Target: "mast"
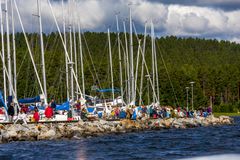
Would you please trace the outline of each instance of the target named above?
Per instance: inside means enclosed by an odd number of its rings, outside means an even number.
[[[26,43],[29,53],[31,61],[33,65],[34,70],[39,84],[41,91],[45,98],[45,95],[42,85],[40,78],[37,71],[36,64],[35,64],[31,49],[29,44],[25,30],[23,26],[23,24],[21,18],[16,2],[16,0],[14,0],[14,3],[18,17],[20,24],[20,25],[22,29],[23,33]]]
[[[74,50],[74,58],[75,72],[77,79],[78,77],[78,69],[77,56],[76,41],[76,35],[75,26],[73,26],[73,36]],[[76,97],[78,100],[78,93],[77,82],[76,84],[76,91],[77,95],[76,93]]]
[[[112,56],[111,47],[110,32],[108,28],[108,35],[109,49],[109,56],[110,64],[111,78],[112,93],[113,102],[114,100],[115,97],[114,96],[114,88],[113,75],[112,60]]]
[[[124,33],[125,41],[126,57],[125,55],[126,59],[125,63],[126,65],[126,69],[127,75],[126,77],[127,83],[126,87],[127,85],[126,89],[127,87],[127,99],[129,104],[131,102],[130,91],[131,91],[130,86],[130,78],[129,65],[129,61],[128,46],[127,35],[126,30],[126,26],[125,21],[123,21]]]
[[[7,39],[7,54],[8,66],[9,82],[8,88],[9,94],[9,96],[12,96],[12,89],[10,85],[11,83],[12,85],[12,76],[11,61],[11,57],[10,48],[10,44],[9,29],[9,25],[8,10],[8,0],[5,0],[5,5],[6,19],[6,23]]]
[[[70,63],[70,68],[71,72],[70,73],[71,87],[71,98],[73,101],[74,97],[74,90],[73,86],[74,88],[73,77],[73,56],[72,41],[72,27],[70,23],[69,28],[69,32],[70,38],[69,36],[70,40],[70,61],[69,65]]]
[[[159,85],[158,70],[157,58],[156,49],[156,42],[154,38],[154,53],[155,59],[154,57],[155,61],[155,65],[156,77],[156,83],[157,91],[157,95],[156,99],[158,104],[160,105],[160,100]]]
[[[121,100],[123,100],[123,87],[122,72],[122,61],[120,43],[120,36],[119,27],[118,18],[118,14],[116,14],[116,19],[117,27],[117,31],[118,45],[119,60],[119,66],[120,76],[119,74],[120,78],[120,82],[121,96]]]
[[[66,72],[65,70],[66,74],[66,83],[67,97],[67,102],[69,99],[69,78],[68,80],[69,75],[67,74],[69,74],[68,69],[68,62],[66,54],[65,55],[65,68]],[[63,18],[63,29],[64,43],[65,47],[66,45],[66,39],[67,41],[66,34],[66,26],[65,22],[64,9],[64,0],[62,0],[62,4]]]
[[[69,22],[69,33],[70,49],[70,63],[69,61],[70,68],[70,72],[71,70],[70,75],[71,95],[71,99],[74,100],[74,89],[73,74],[74,69],[73,66],[73,53],[72,38],[72,14],[70,14],[71,12],[72,3],[71,3],[72,1],[70,0],[68,6]]]
[[[54,19],[54,22],[57,28],[57,31],[59,35],[64,48],[66,57],[67,57],[67,61],[70,63],[71,61],[69,57],[69,56],[65,43],[64,45],[64,40],[63,38],[58,24],[57,21],[55,14],[54,14],[52,6],[50,0],[47,0],[48,3],[51,11],[51,13]],[[82,94],[79,83],[78,82],[76,75],[73,69],[74,68],[70,68],[71,70],[72,75],[73,73],[73,78],[74,78],[77,84],[77,86],[81,96],[82,96]]]
[[[145,23],[144,39],[143,44],[142,59],[141,69],[141,73],[140,88],[139,101],[139,105],[143,104],[142,103],[142,92],[143,84],[144,70],[144,65],[145,51],[146,42],[147,30],[147,23]]]
[[[13,88],[15,92],[14,100],[16,103],[17,99],[17,81],[16,66],[16,52],[15,37],[15,28],[14,19],[13,4],[12,0],[10,1],[11,3],[11,12],[12,28],[12,41],[13,47],[12,45],[13,49],[13,58],[14,64],[13,62],[14,72],[14,76],[13,81],[14,79]]]
[[[138,47],[137,58],[136,65],[135,78],[135,86],[134,95],[135,95],[134,99],[136,100],[136,96],[137,84],[138,70],[139,62],[139,57],[141,50],[141,40],[138,40]]]
[[[2,5],[0,5],[0,21],[1,25],[0,23],[1,27],[1,36],[2,52],[2,58],[3,56],[2,61],[3,65],[5,65],[5,54],[4,41],[4,37],[3,24],[3,20],[2,9]],[[7,100],[6,99],[7,95],[6,91],[7,93],[6,84],[6,71],[4,66],[3,69],[3,78],[4,94],[4,101],[6,105]],[[0,4],[2,4],[2,0],[0,0]]]
[[[154,48],[154,44],[155,40],[154,35],[154,30],[153,23],[151,20],[151,34],[152,48],[152,82],[153,92],[155,92],[155,63]],[[153,104],[155,102],[155,98],[157,97],[153,96]]]
[[[135,84],[134,77],[134,71],[133,56],[133,46],[132,31],[132,17],[131,13],[132,15],[131,6],[130,9],[130,83],[131,93],[130,91],[131,99],[131,103],[135,104],[135,99],[134,99],[135,97],[134,92],[135,94],[134,88],[135,90],[134,82]]]
[[[43,36],[42,25],[41,16],[41,0],[39,1],[40,0],[37,0],[38,9],[39,25],[40,42],[41,47],[41,51],[42,65],[42,72],[43,82],[44,98],[44,102],[46,106],[47,104],[47,94],[46,79],[45,63],[44,49]]]
[[[80,48],[79,46],[80,52],[80,61],[81,65],[80,63],[81,67],[81,73],[82,81],[82,85],[83,89],[82,87],[83,92],[82,90],[83,94],[83,98],[85,99],[85,84],[84,75],[83,60],[83,54],[82,47],[81,32],[81,28],[80,23],[78,27],[79,31],[79,34],[78,32],[79,36],[79,44]]]

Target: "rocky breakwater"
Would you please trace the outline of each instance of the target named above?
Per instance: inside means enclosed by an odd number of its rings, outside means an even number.
[[[0,137],[0,143],[6,143],[12,141],[29,141],[46,140],[69,139],[79,139],[84,137],[99,136],[105,134],[119,134],[129,132],[134,132],[146,130],[156,130],[168,128],[183,128],[181,129],[190,128],[203,126],[226,125],[233,124],[233,119],[227,116],[221,116],[217,118],[213,116],[210,116],[206,118],[201,117],[195,118],[180,118],[158,119],[150,119],[133,121],[133,120],[109,121],[102,120],[90,122],[86,122],[80,121],[76,123],[61,123],[29,124],[8,124],[6,125],[0,124],[0,128],[1,132]]]

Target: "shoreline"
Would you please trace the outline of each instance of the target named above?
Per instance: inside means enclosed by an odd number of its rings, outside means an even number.
[[[217,117],[222,116],[240,116],[240,113],[236,113],[226,112],[219,112],[217,113],[213,113],[213,115]]]
[[[118,121],[108,121],[104,120],[92,121],[87,121],[85,122],[81,121],[73,123],[56,123],[42,124],[38,123],[32,124],[5,124],[7,125],[0,124],[1,135],[0,136],[0,143],[6,143],[14,141],[29,141],[50,140],[73,139],[80,139],[85,137],[89,137],[105,135],[110,134],[119,134],[131,132],[136,132],[148,130],[157,130],[174,128],[178,129],[182,129],[200,127],[215,126],[226,125],[230,125],[234,123],[233,119],[228,116],[221,116],[217,118],[213,116],[209,116],[206,118],[201,117],[195,118],[178,118],[158,119],[134,120],[130,120],[126,119]]]

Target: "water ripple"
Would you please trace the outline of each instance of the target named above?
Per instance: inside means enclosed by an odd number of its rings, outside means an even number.
[[[65,159],[96,159],[100,160],[105,159],[117,159],[121,160],[130,159],[180,159],[184,158],[225,154],[240,154],[240,117],[235,117],[236,125],[211,127],[203,128],[205,127],[186,129],[176,129],[153,131],[147,131],[136,133],[132,133],[116,135],[107,135],[100,137],[95,137],[78,140],[45,141],[31,142],[13,142],[6,144],[0,144],[0,159]]]

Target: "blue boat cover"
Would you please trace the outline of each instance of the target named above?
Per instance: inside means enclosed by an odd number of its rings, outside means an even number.
[[[88,106],[87,110],[89,113],[93,113],[95,108],[89,107]]]
[[[29,98],[19,99],[18,102],[21,103],[25,104],[26,103],[34,103],[41,102],[40,97],[41,96],[35,96],[37,97]]]
[[[33,111],[35,107],[35,106],[30,105],[29,107],[28,107],[30,111]]]
[[[2,93],[2,91],[0,91],[0,106],[2,106],[6,109],[4,110],[7,110],[6,104],[4,103],[4,99]]]
[[[68,100],[67,102],[65,102],[60,105],[56,105],[56,110],[69,110],[70,108],[70,104]]]
[[[116,89],[115,87],[115,89],[109,88],[107,89],[98,89],[95,91],[100,92],[112,92],[112,91],[116,92],[120,92],[120,89]]]

